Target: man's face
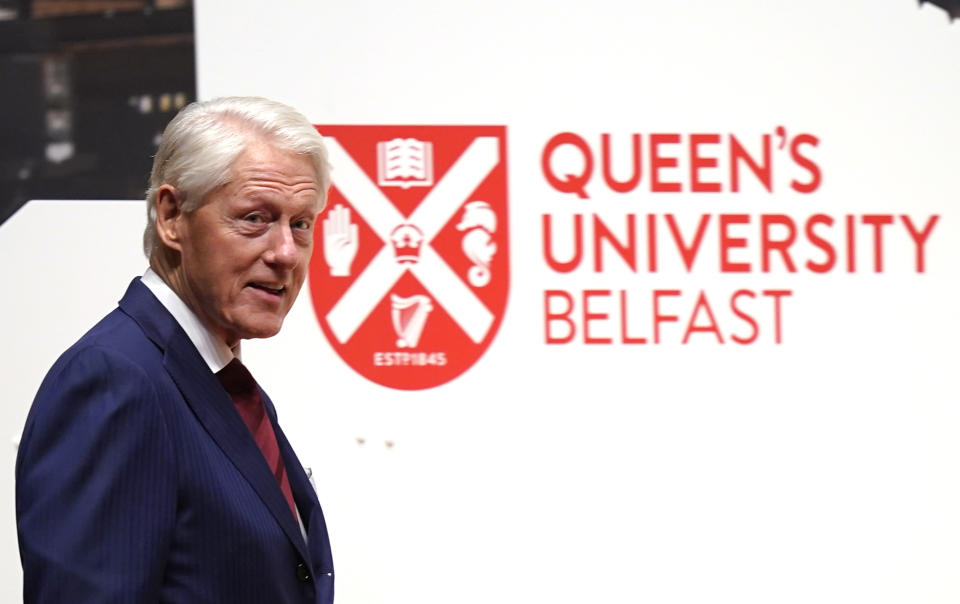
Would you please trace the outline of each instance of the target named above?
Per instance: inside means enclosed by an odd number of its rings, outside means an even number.
[[[270,337],[278,332],[303,283],[312,251],[314,223],[319,210],[320,194],[312,164],[308,157],[278,150],[258,140],[250,144],[234,163],[230,183],[210,194],[195,211],[180,215],[177,220],[181,257],[178,292],[209,328],[232,347],[241,339]]]

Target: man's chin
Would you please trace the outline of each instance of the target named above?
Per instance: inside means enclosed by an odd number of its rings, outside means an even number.
[[[284,319],[272,319],[270,320],[251,322],[240,325],[234,330],[235,337],[232,339],[235,341],[251,339],[261,339],[273,337],[279,332]]]
[[[249,335],[245,335],[240,339],[263,339],[272,337],[278,334],[280,330],[280,326],[279,325],[274,328],[268,328],[252,330],[248,331]]]

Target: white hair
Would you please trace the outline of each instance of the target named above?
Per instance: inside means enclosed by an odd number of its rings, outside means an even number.
[[[143,239],[144,251],[149,259],[160,246],[156,228],[156,205],[158,189],[165,184],[173,186],[182,210],[187,213],[196,210],[209,193],[228,183],[233,164],[251,141],[265,140],[278,149],[308,156],[314,167],[317,184],[321,192],[321,210],[325,204],[330,181],[328,160],[322,137],[303,115],[287,105],[260,97],[226,97],[191,103],[178,113],[165,129],[154,161],[147,193],[147,222]]]

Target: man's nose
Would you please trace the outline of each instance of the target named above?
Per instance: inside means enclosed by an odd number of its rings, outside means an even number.
[[[281,223],[277,223],[277,226],[272,230],[271,235],[270,246],[266,255],[267,262],[289,268],[295,267],[299,259],[297,248],[292,229],[289,224]]]

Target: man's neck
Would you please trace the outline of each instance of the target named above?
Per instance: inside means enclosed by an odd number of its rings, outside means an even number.
[[[240,347],[239,343],[232,348],[205,325],[200,316],[192,309],[184,298],[163,275],[154,268],[151,261],[151,266],[145,273],[141,280],[177,321],[203,358],[210,369],[215,373],[221,369],[235,357],[239,358]]]

